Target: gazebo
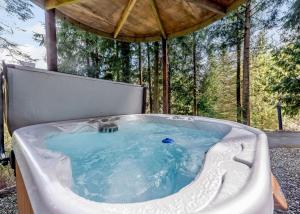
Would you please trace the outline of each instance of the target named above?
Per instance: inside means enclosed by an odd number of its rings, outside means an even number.
[[[167,39],[184,35],[195,31],[206,26],[219,19],[242,4],[245,0],[164,0],[162,1],[152,0],[59,0],[34,0],[32,1],[45,10],[47,57],[48,70],[57,71],[57,57],[56,36],[55,15],[83,29],[94,33],[104,37],[127,42],[138,42],[157,41],[162,40],[163,84],[163,113],[168,113],[169,98],[168,79],[168,60]]]
[[[223,17],[228,13],[242,4],[245,0],[132,0],[31,0],[45,10],[47,60],[48,70],[49,71],[57,71],[56,18],[57,16],[83,29],[94,33],[104,37],[114,39],[125,42],[137,42],[162,41],[163,87],[163,113],[168,114],[169,93],[168,84],[168,59],[167,40],[172,38],[190,33],[202,28]],[[18,126],[12,128],[25,127],[27,120],[36,124],[43,122],[49,122],[48,120],[52,115],[47,113],[43,108],[45,104],[51,103],[51,99],[43,95],[54,87],[66,84],[71,91],[74,82],[80,82],[87,81],[90,83],[84,84],[90,92],[101,85],[102,88],[110,88],[114,93],[119,95],[130,94],[137,97],[142,97],[144,103],[144,94],[141,95],[141,89],[135,86],[131,86],[125,90],[126,84],[120,84],[112,86],[112,83],[99,82],[97,86],[90,84],[91,80],[73,79],[69,76],[60,74],[59,83],[56,78],[49,77],[58,74],[57,72],[51,72],[52,74],[47,76],[48,82],[43,89],[41,94],[36,98],[42,98],[41,106],[35,106],[33,112],[42,115],[42,120],[34,121],[37,117],[27,118],[31,116],[23,112],[22,105],[15,104],[12,112],[16,115],[20,114],[23,121],[16,120],[14,121]],[[14,87],[19,90],[11,90],[12,98],[27,102],[24,98],[24,94],[30,94],[32,99],[27,103],[36,103],[33,99],[34,95],[26,92],[17,95],[16,91],[22,92],[24,85],[29,86],[29,92],[37,91],[35,86],[30,86],[33,80],[40,80],[50,73],[42,71],[34,72],[30,71],[25,74],[25,72],[18,72],[17,76],[11,76],[5,79],[13,79]],[[29,213],[33,213],[22,178],[17,176],[17,181],[19,178],[19,187],[25,194],[19,194],[18,199],[21,207]],[[132,100],[127,100],[129,111],[139,112],[142,106],[142,113],[144,113],[145,105],[140,105],[130,106]],[[61,119],[65,119],[65,112],[60,111],[61,115],[56,115]],[[266,139],[264,138],[259,146],[267,144]],[[60,102],[66,97],[62,95],[58,95]],[[18,70],[18,66],[11,66],[10,69]],[[274,185],[278,192],[279,183],[275,183]],[[105,106],[106,110],[111,108],[112,104]],[[17,174],[21,175],[17,165],[16,170]],[[29,72],[31,76],[26,79],[25,77]],[[71,101],[76,100],[74,93]],[[265,158],[259,161],[266,163]],[[268,151],[263,155],[267,158]],[[4,103],[8,103],[4,96]],[[70,102],[77,106],[77,102]],[[86,105],[93,106],[93,102]],[[8,73],[6,68],[4,76]],[[38,86],[45,84],[40,82]],[[50,108],[56,106],[56,102]],[[267,151],[266,145],[263,151]],[[241,145],[243,151],[245,146]],[[34,187],[31,191],[36,191]],[[259,133],[260,137],[264,135]],[[247,162],[246,165],[252,165]],[[4,80],[4,84],[8,83]],[[273,182],[277,181],[273,178]]]

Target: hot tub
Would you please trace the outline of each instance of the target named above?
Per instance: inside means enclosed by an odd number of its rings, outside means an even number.
[[[180,213],[184,214],[195,213],[273,213],[273,204],[270,166],[267,139],[264,133],[256,129],[232,122],[198,117],[185,116],[136,114],[130,115],[104,117],[34,125],[21,128],[13,132],[13,146],[16,158],[34,213],[63,213],[140,214],[144,213],[169,214]],[[118,127],[118,131],[111,133],[99,133],[99,124],[111,122]],[[162,138],[171,138],[172,142],[166,143],[162,142]]]

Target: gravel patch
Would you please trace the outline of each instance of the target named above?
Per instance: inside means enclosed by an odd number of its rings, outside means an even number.
[[[0,195],[0,214],[16,214],[17,212],[16,194],[15,190],[8,194],[2,195]]]
[[[300,214],[300,148],[281,147],[279,148],[271,148],[270,151],[271,165],[272,171],[278,180],[281,186],[282,190],[286,197],[288,202],[289,208],[288,212],[274,211],[275,214]]]

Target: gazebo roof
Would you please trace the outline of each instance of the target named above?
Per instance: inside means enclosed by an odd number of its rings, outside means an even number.
[[[81,28],[108,38],[112,38],[124,41],[151,41],[160,40],[162,37],[166,39],[187,34],[206,26],[211,23],[221,18],[244,2],[244,0],[32,0],[41,7],[47,9],[56,8],[56,14],[62,18],[76,25]]]

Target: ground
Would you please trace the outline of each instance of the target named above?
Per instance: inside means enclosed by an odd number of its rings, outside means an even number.
[[[288,201],[289,207],[288,212],[275,211],[274,214],[300,214],[300,148],[300,133],[267,133],[268,135],[270,146],[270,150],[271,166],[273,174],[276,176]],[[0,214],[4,214],[17,213],[16,208],[16,197],[14,190],[8,194],[4,195],[0,193]]]
[[[291,214],[299,214],[300,212],[300,154],[300,147],[296,148],[290,147],[292,148],[274,148],[270,149],[271,162],[271,166],[273,174],[277,177],[280,184],[289,204],[289,208],[288,212],[275,211],[276,214],[282,214],[286,213]]]
[[[4,194],[5,193],[0,194],[0,214],[12,214],[17,213],[16,198],[15,188],[11,188],[11,190],[10,190]]]

